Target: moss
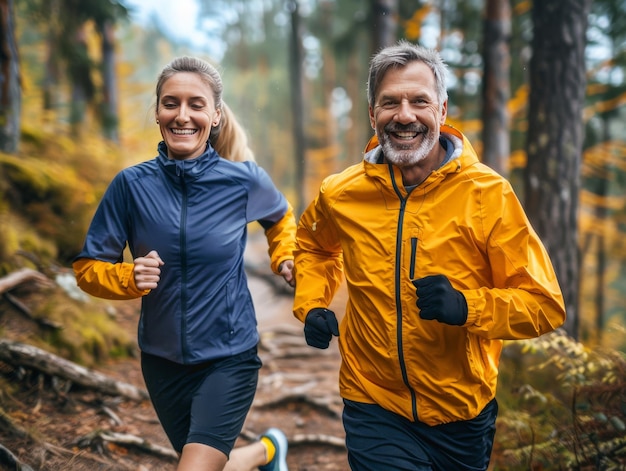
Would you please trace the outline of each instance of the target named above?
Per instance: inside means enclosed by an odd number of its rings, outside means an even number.
[[[83,303],[67,298],[64,294],[58,293],[49,296],[36,314],[63,326],[61,330],[51,331],[44,335],[43,340],[55,348],[58,354],[72,361],[91,367],[114,357],[126,357],[133,352],[135,345],[134,340],[125,329],[118,324],[113,316],[107,313],[106,305],[96,300],[89,303]]]

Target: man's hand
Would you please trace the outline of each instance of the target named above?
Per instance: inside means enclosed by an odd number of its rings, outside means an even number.
[[[330,310],[322,308],[314,308],[306,315],[304,330],[305,338],[308,345],[321,349],[328,348],[333,335],[339,337],[338,323],[334,312]]]
[[[164,264],[156,250],[152,250],[146,256],[134,258],[134,267],[133,272],[136,286],[140,290],[154,289],[157,288],[161,272],[160,267]]]
[[[295,278],[293,273],[294,265],[294,261],[289,259],[281,263],[278,268],[279,269],[279,273],[284,279],[291,287],[295,287]]]
[[[463,294],[453,288],[448,279],[443,275],[432,275],[416,280],[411,281],[416,288],[417,299],[416,304],[420,311],[420,318],[427,320],[436,320],[442,323],[452,325],[464,325],[467,320],[468,312],[467,302]]]

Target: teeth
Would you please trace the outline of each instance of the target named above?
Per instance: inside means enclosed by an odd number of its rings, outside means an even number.
[[[397,132],[396,135],[401,138],[404,138],[409,139],[414,137],[415,135],[415,133],[411,132]]]
[[[191,135],[196,133],[196,130],[190,129],[171,129],[172,133],[179,135]]]

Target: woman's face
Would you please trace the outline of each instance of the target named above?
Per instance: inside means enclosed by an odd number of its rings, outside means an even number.
[[[198,73],[180,72],[174,75],[163,84],[157,105],[156,116],[160,131],[168,150],[168,157],[172,159],[183,160],[195,158],[202,154],[206,148],[211,128],[219,123],[221,116],[221,109],[216,109],[213,97],[213,89],[203,81]]]

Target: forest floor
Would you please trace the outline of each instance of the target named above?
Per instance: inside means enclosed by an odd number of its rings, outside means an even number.
[[[262,278],[250,276],[249,284],[254,299],[261,338],[259,354],[263,362],[256,397],[237,445],[246,445],[269,427],[277,427],[283,430],[289,441],[288,465],[291,471],[348,471],[341,415],[342,404],[338,392],[337,376],[340,359],[335,341],[328,350],[318,350],[307,346],[302,333],[302,325],[291,313],[292,299],[288,292],[281,294]],[[170,455],[173,451],[148,400],[138,401],[107,395],[85,388],[72,387],[66,393],[50,387],[47,380],[40,379],[39,385],[27,382],[2,403],[15,405],[7,413],[13,422],[29,432],[29,438],[17,437],[7,431],[0,419],[0,444],[9,450],[23,463],[38,471],[81,470],[111,470],[166,471],[176,469],[176,459]],[[95,370],[116,380],[145,389],[137,355],[99,365]],[[117,321],[135,335],[139,309],[138,301],[115,303]],[[136,444],[110,438],[112,432],[117,433],[116,437],[136,438]],[[264,252],[253,247],[251,256],[264,261]],[[3,325],[5,338],[14,330]],[[337,303],[345,302],[342,294],[335,299]],[[26,323],[21,323],[19,329],[28,328]]]

